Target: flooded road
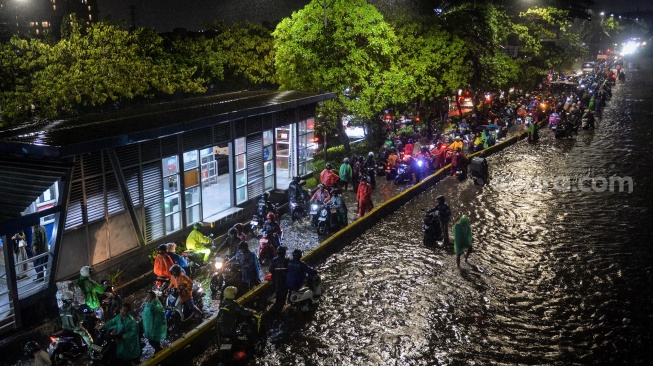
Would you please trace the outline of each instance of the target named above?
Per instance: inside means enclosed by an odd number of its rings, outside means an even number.
[[[537,146],[522,142],[489,158],[492,182],[481,189],[470,182],[447,179],[382,221],[341,252],[331,257],[321,267],[325,292],[319,310],[309,318],[288,315],[272,324],[264,349],[252,364],[269,365],[476,365],[519,364],[542,365],[651,364],[653,358],[648,352],[653,343],[653,252],[650,238],[653,231],[652,209],[653,133],[650,123],[653,112],[653,76],[645,71],[653,66],[642,61],[642,71],[628,72],[626,83],[613,87],[613,94],[595,131],[583,131],[573,140],[557,140],[546,130]],[[456,221],[463,213],[469,216],[474,235],[474,252],[461,271],[457,269],[452,248],[432,250],[421,245],[422,210],[432,207],[439,194],[445,194]]]

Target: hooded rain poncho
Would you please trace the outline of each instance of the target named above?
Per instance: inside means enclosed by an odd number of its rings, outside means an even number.
[[[472,244],[472,233],[470,225],[469,225],[467,216],[462,216],[458,223],[457,223],[452,227],[452,231],[454,235],[454,248],[456,255],[462,255],[467,248],[471,248]]]
[[[159,299],[154,299],[153,301],[147,302],[142,313],[142,323],[145,337],[150,340],[157,341],[164,340],[167,336],[167,324],[165,316],[165,310]]]

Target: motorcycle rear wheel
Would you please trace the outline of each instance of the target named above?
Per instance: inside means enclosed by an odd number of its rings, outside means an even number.
[[[326,229],[326,224],[322,223],[318,223],[317,231],[318,235],[325,235],[327,230]]]

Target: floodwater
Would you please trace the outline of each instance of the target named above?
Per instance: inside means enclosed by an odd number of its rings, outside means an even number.
[[[626,82],[613,88],[613,94],[595,131],[581,131],[574,140],[556,140],[545,130],[539,143],[533,146],[524,141],[489,158],[492,183],[482,188],[465,181],[446,180],[382,221],[341,252],[331,257],[320,268],[324,285],[323,302],[314,314],[302,317],[286,316],[274,322],[268,330],[266,343],[252,365],[615,365],[652,364],[650,349],[653,344],[653,290],[652,210],[653,132],[649,123],[653,114],[653,75],[647,72],[653,65],[644,59],[641,71],[628,72]],[[462,270],[457,269],[452,248],[428,249],[421,244],[421,210],[430,208],[439,194],[446,195],[456,221],[463,213],[469,215],[474,234],[474,252]],[[633,185],[624,184],[621,193],[614,177],[631,178]],[[601,183],[614,182],[612,191]]]

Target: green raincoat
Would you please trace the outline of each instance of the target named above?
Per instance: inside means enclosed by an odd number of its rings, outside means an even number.
[[[142,315],[142,321],[145,338],[155,341],[159,341],[164,340],[167,336],[167,324],[165,316],[165,310],[159,299],[155,299],[146,303]]]
[[[140,357],[141,352],[141,348],[139,336],[139,326],[135,319],[129,314],[124,320],[120,314],[115,317],[104,324],[103,328],[110,330],[114,330],[116,334],[121,334],[122,336],[117,342],[116,357],[122,360],[132,360]]]
[[[343,163],[340,167],[339,172],[340,180],[345,183],[348,183],[352,181],[352,177],[353,173],[351,166],[348,164]]]
[[[77,284],[81,289],[84,294],[85,298],[85,303],[90,308],[94,310],[100,307],[100,301],[98,297],[99,294],[103,294],[105,291],[105,286],[99,284],[90,278],[91,277],[80,276],[77,282]]]
[[[452,231],[454,235],[454,248],[456,255],[462,255],[466,249],[472,247],[472,231],[470,226],[468,220],[467,216],[463,215],[458,222],[452,227]]]

